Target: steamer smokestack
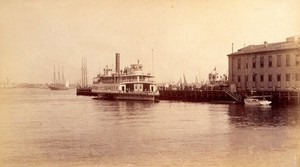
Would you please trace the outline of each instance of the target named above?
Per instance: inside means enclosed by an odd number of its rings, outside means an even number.
[[[118,73],[119,75],[120,71],[120,53],[116,53],[116,59],[115,66],[116,70],[115,68],[116,73]]]

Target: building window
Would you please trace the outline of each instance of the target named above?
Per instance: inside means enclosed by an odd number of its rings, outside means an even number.
[[[286,80],[287,82],[290,81],[290,74],[286,74]]]
[[[273,81],[272,74],[269,74],[268,77],[268,86],[270,89],[273,85]]]
[[[256,75],[252,75],[252,82],[256,82]]]
[[[296,73],[295,75],[295,79],[296,81],[300,81],[300,73]]]
[[[237,59],[238,63],[238,69],[241,69],[241,58],[239,58]]]
[[[238,79],[238,83],[242,82],[241,81],[241,76],[239,75],[237,79]]]
[[[264,86],[264,75],[260,75],[260,87],[263,88]]]
[[[271,82],[273,81],[272,76],[272,74],[269,74],[268,77],[268,81]]]
[[[245,68],[248,69],[248,57],[246,57],[245,60]]]
[[[247,84],[248,80],[248,75],[245,75],[245,81]]]
[[[260,67],[263,68],[264,68],[264,57],[262,57],[264,56],[260,57]]]
[[[272,67],[272,56],[268,56],[268,67]]]
[[[295,62],[296,66],[299,66],[300,62],[299,64],[299,54],[297,54],[295,58]]]
[[[264,75],[260,75],[260,82],[264,82]]]
[[[253,57],[252,60],[252,68],[256,68],[256,57]]]
[[[281,80],[281,75],[279,74],[277,74],[277,81],[280,82]]]
[[[281,67],[281,55],[277,55],[277,67]]]
[[[290,66],[290,55],[288,53],[286,56],[286,66]]]

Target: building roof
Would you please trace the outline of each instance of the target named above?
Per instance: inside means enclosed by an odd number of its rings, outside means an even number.
[[[286,39],[288,40],[284,42],[273,43],[269,43],[265,42],[264,44],[256,45],[250,45],[240,49],[238,51],[231,54],[228,54],[228,56],[235,55],[247,54],[252,53],[267,52],[283,50],[296,49],[300,49],[300,38],[295,38],[292,40],[291,41],[291,37]]]

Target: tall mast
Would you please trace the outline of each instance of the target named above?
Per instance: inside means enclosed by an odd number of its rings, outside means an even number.
[[[88,84],[87,79],[87,61],[86,57],[82,57],[82,69],[81,67],[82,75],[82,87],[87,87]]]
[[[61,82],[60,73],[60,69],[58,64],[58,84],[62,83]]]
[[[63,64],[62,67],[62,82],[65,83],[64,73]]]
[[[87,57],[85,60],[85,85],[87,88],[88,84],[87,73]]]
[[[82,59],[82,67],[81,68],[82,76],[81,80],[82,79],[81,83],[82,85],[80,86],[84,87],[84,77],[83,64],[83,56]]]
[[[55,65],[54,66],[54,70],[53,83],[55,87],[56,84],[56,78]]]
[[[154,77],[154,58],[153,54],[154,50],[152,48],[152,74]]]
[[[84,79],[83,83],[83,87],[86,87],[86,57],[84,57],[83,64],[83,76],[84,74],[83,81]]]
[[[84,87],[86,87],[86,56],[84,59]]]
[[[183,76],[183,81],[184,79],[183,84],[185,86],[187,86],[187,83],[186,78],[184,73]]]
[[[197,80],[201,82],[201,77],[200,68],[198,72],[198,76],[199,78],[198,79],[200,80]]]

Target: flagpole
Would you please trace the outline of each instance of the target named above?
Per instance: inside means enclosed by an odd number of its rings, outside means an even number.
[[[152,47],[152,75],[155,76],[154,73],[154,57],[153,53],[154,51]]]

